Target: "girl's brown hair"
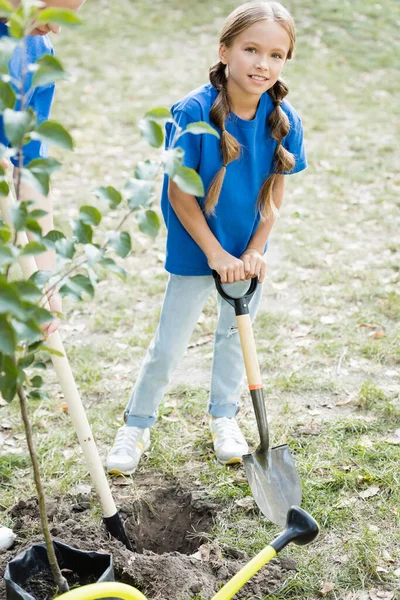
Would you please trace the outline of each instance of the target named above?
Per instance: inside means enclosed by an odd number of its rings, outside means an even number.
[[[284,98],[288,93],[288,86],[279,78],[271,89],[267,90],[273,102],[274,108],[268,118],[271,135],[277,142],[274,158],[274,171],[263,183],[260,189],[257,202],[258,208],[262,216],[268,219],[276,216],[278,211],[273,198],[273,188],[276,174],[291,170],[295,163],[294,156],[283,147],[281,143],[283,138],[288,134],[290,127],[289,119],[280,106]],[[212,214],[219,198],[225,175],[227,165],[238,158],[240,154],[240,146],[236,139],[225,130],[225,121],[230,111],[230,106],[227,89],[226,65],[219,61],[210,68],[209,77],[212,84],[218,91],[218,95],[210,111],[210,119],[221,131],[221,139],[220,143],[223,165],[214,177],[207,194],[205,209],[207,214]],[[290,46],[286,59],[291,59],[293,55],[295,42],[295,28],[293,19],[288,11],[278,2],[252,2],[241,5],[228,16],[221,32],[220,44],[230,47],[238,35],[247,28],[261,20],[270,20],[278,22],[288,33],[290,40]]]

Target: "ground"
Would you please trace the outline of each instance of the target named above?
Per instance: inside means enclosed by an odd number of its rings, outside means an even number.
[[[321,0],[290,2],[297,25],[296,57],[286,69],[291,101],[304,120],[309,169],[289,179],[281,218],[272,232],[268,257],[268,275],[255,333],[264,382],[273,444],[287,442],[298,466],[303,488],[303,507],[319,521],[322,535],[310,548],[290,548],[282,554],[296,561],[296,571],[273,565],[277,574],[270,588],[247,592],[268,599],[324,597],[342,599],[395,598],[399,592],[400,561],[398,531],[400,432],[400,335],[399,322],[400,214],[398,162],[399,112],[398,81],[400,6],[393,0],[325,3]],[[79,31],[64,31],[54,46],[71,74],[71,81],[59,84],[53,115],[73,131],[77,149],[70,155],[55,154],[65,165],[54,181],[58,227],[65,227],[80,205],[96,201],[91,191],[100,184],[121,187],[138,160],[155,156],[138,134],[138,119],[151,107],[168,106],[207,79],[207,67],[215,60],[219,26],[235,2],[189,4],[178,0],[133,3],[122,0],[114,12],[106,1],[85,5],[82,14],[86,25]],[[217,508],[208,542],[254,555],[279,532],[261,516],[253,504],[242,468],[226,469],[215,461],[207,425],[206,408],[215,321],[215,298],[211,298],[160,410],[160,419],[152,431],[152,445],[134,478],[110,480],[119,505],[150,492],[142,480],[149,474],[161,489],[172,484],[192,493],[200,488]],[[84,305],[65,302],[65,322],[61,332],[101,454],[105,456],[121,420],[121,413],[156,325],[166,279],[163,268],[164,232],[153,242],[131,225],[135,251],[125,264],[129,278],[125,284],[111,277],[99,285],[95,300]],[[49,368],[51,401],[31,403],[32,416],[49,498],[79,498],[79,486],[91,485],[54,375]],[[2,523],[13,527],[15,519],[9,510],[20,500],[34,496],[17,407],[0,405],[0,460]],[[239,420],[253,448],[258,441],[250,399],[244,390]],[[92,494],[81,527],[99,529],[101,510]],[[23,522],[19,534],[19,548],[38,535],[37,522]],[[191,592],[210,597],[213,587]],[[160,592],[147,588],[150,599]]]

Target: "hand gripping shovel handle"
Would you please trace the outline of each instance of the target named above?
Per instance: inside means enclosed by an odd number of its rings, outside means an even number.
[[[269,431],[266,410],[262,391],[263,387],[251,320],[249,312],[248,304],[257,289],[258,281],[257,276],[251,280],[250,286],[246,293],[240,298],[234,298],[228,295],[222,286],[219,274],[213,270],[213,274],[218,292],[235,310],[236,317],[249,388],[255,413],[260,439],[260,449],[266,452],[269,448]]]
[[[76,384],[69,362],[67,358],[59,332],[57,331],[48,337],[47,342],[48,347],[63,355],[50,354],[68,408],[69,413],[79,441],[92,480],[102,507],[105,526],[112,535],[124,543],[128,548],[132,549],[120,516],[117,511],[91,430]],[[29,279],[37,270],[37,266],[33,257],[29,256],[18,259],[25,279]],[[0,209],[4,219],[9,223],[9,208],[13,202],[12,197],[4,198],[0,198]],[[19,232],[17,241],[22,245],[26,245],[28,240],[25,232]],[[49,305],[47,301],[45,307],[49,310]]]

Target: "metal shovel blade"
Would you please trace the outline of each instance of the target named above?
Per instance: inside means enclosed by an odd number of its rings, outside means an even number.
[[[293,505],[300,506],[302,496],[301,483],[292,457],[286,444],[263,451],[259,446],[254,453],[243,456],[243,462],[252,494],[261,512],[272,522],[280,526],[285,526],[288,511]]]

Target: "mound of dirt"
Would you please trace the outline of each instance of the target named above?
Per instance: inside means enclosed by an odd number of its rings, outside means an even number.
[[[156,487],[148,486],[137,498],[124,496],[125,501],[120,506],[120,512],[135,551],[131,552],[122,544],[110,536],[101,523],[89,525],[89,511],[92,501],[90,494],[75,496],[69,495],[48,500],[48,510],[53,538],[83,550],[103,551],[113,555],[116,580],[132,585],[144,593],[149,600],[170,600],[175,598],[185,600],[198,596],[206,600],[212,597],[249,559],[245,554],[234,549],[219,546],[217,542],[210,542],[213,523],[218,507],[205,497],[184,488],[177,483],[165,482]],[[9,512],[14,520],[14,530],[17,534],[17,542],[11,550],[0,556],[0,577],[2,577],[7,562],[27,546],[41,541],[39,514],[36,497],[18,502]],[[261,597],[278,589],[285,578],[287,570],[295,568],[293,561],[274,560],[260,570],[240,591],[236,598]],[[5,600],[5,592],[3,582],[0,586],[0,599]]]

